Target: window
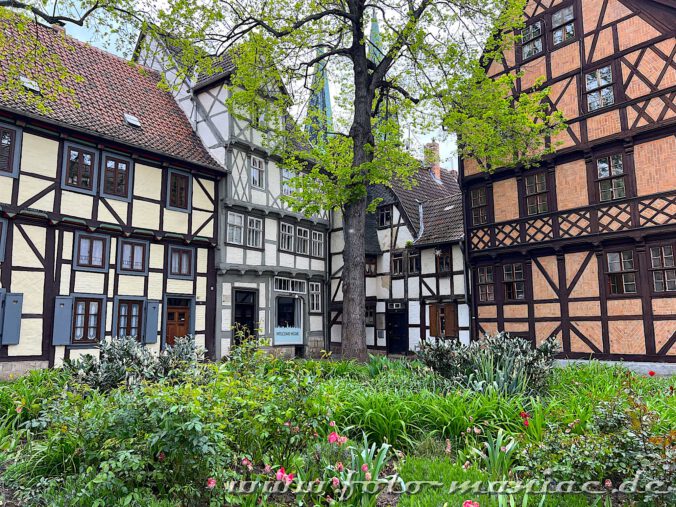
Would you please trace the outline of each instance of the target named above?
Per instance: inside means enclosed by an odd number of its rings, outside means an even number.
[[[76,298],[74,302],[72,343],[90,343],[99,342],[101,335],[101,314],[102,300],[98,299],[82,298]]]
[[[230,212],[228,212],[227,238],[227,242],[230,243],[241,245],[243,244],[244,216],[241,214]]]
[[[637,292],[636,276],[634,252],[630,250],[626,251],[607,253],[608,280],[609,290],[610,294],[618,295],[619,294],[632,294]]]
[[[446,273],[451,272],[452,268],[451,248],[445,248],[440,250],[437,250],[436,255],[437,273]]]
[[[408,274],[416,274],[420,273],[420,253],[417,251],[409,251],[408,256]]]
[[[190,206],[190,177],[189,175],[173,171],[169,171],[169,207],[182,210],[188,210]]]
[[[15,160],[14,159],[14,152],[16,145],[16,130],[0,126],[0,173],[13,173],[15,168],[14,167]]]
[[[77,147],[68,146],[67,151],[66,185],[87,190],[92,190],[93,186],[96,156],[94,152],[85,150]]]
[[[262,159],[251,156],[251,182],[252,186],[261,189],[265,188],[264,171],[264,162]]]
[[[386,227],[391,225],[392,219],[392,205],[389,205],[378,208],[378,227]]]
[[[290,181],[293,176],[293,174],[290,170],[286,169],[282,169],[282,195],[291,195],[293,191]]]
[[[255,248],[262,248],[263,244],[263,220],[259,218],[252,217],[248,217],[247,230],[247,246]]]
[[[548,212],[546,173],[542,172],[541,173],[525,176],[525,183],[526,205],[528,216]]]
[[[76,236],[76,266],[84,268],[94,268],[105,269],[107,265],[107,239],[100,237],[81,234]]]
[[[599,199],[601,202],[624,198],[626,196],[625,179],[625,175],[623,165],[623,159],[621,153],[607,157],[599,158],[596,163],[597,167],[597,174],[599,189]]]
[[[296,227],[296,250],[298,254],[307,255],[309,251],[309,230],[301,227]]]
[[[403,257],[403,253],[392,253],[392,259],[391,263],[392,267],[391,271],[393,276],[402,276],[404,273]]]
[[[459,337],[459,329],[457,305],[454,303],[447,303],[445,304],[429,304],[429,311],[430,336],[441,338]]]
[[[6,245],[6,240],[8,224],[7,220],[3,219],[0,219],[0,263],[4,262]]]
[[[281,277],[274,277],[274,291],[285,292],[300,294],[306,294],[306,282],[303,280],[298,280]]]
[[[480,188],[471,190],[470,195],[472,218],[472,224],[476,226],[477,225],[487,224],[488,220],[487,188]]]
[[[374,326],[375,324],[375,308],[371,306],[371,307],[367,306],[365,310],[365,325],[368,326]]]
[[[322,312],[321,303],[321,284],[317,282],[309,282],[310,307],[310,312],[317,313]]]
[[[119,271],[128,271],[138,273],[146,273],[146,256],[148,244],[139,242],[124,240],[120,240],[120,256]]]
[[[676,265],[674,259],[674,248],[671,244],[666,246],[656,247],[650,248],[651,266],[654,292],[671,292],[676,291]]]
[[[538,21],[524,28],[522,32],[522,59],[525,60],[542,53],[544,48],[543,41],[543,36],[542,21]]]
[[[503,266],[503,272],[504,278],[503,278],[505,290],[505,300],[521,300],[525,299],[525,286],[523,264],[519,263],[511,264]]]
[[[141,336],[141,328],[143,308],[143,301],[137,300],[120,300],[118,304],[117,327],[117,333],[118,337],[134,337],[140,340]]]
[[[612,68],[608,65],[585,75],[585,80],[586,100],[588,111],[593,111],[614,104],[615,99],[614,94]]]
[[[128,161],[126,160],[106,155],[104,167],[104,186],[103,193],[114,196],[124,197],[128,197],[130,165]]]
[[[373,256],[367,256],[365,260],[365,275],[376,275],[377,273],[377,257]]]
[[[188,248],[170,247],[170,276],[185,278],[192,278],[193,274],[193,250]]]
[[[554,46],[558,45],[575,38],[574,7],[571,5],[552,13],[552,40]]]
[[[493,267],[479,267],[477,270],[477,274],[479,294],[479,302],[491,302],[495,300],[494,287]]]
[[[324,258],[324,232],[312,231],[311,253],[313,257]]]
[[[294,226],[286,223],[280,223],[280,250],[288,251],[293,253],[294,235]]]

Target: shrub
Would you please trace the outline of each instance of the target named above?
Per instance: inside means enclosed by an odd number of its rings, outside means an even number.
[[[121,385],[136,385],[144,381],[154,381],[171,376],[177,375],[180,370],[189,369],[204,357],[204,349],[197,347],[192,337],[176,338],[174,346],[169,346],[157,356],[132,336],[124,338],[106,339],[101,342],[99,360],[90,355],[86,355],[76,361],[66,361],[64,367],[79,382],[101,390],[110,390]]]
[[[516,337],[511,337],[505,332],[492,337],[488,336],[467,346],[456,341],[435,340],[423,343],[417,355],[425,364],[443,376],[462,386],[477,391],[483,391],[490,388],[509,394],[516,394],[524,392],[541,392],[546,388],[556,353],[559,349],[558,341],[552,337],[547,339],[535,349],[528,340]]]

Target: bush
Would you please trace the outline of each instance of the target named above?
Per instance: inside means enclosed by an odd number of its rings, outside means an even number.
[[[137,385],[144,381],[156,381],[163,378],[177,375],[180,371],[192,368],[204,358],[205,350],[197,347],[192,337],[176,338],[174,346],[169,346],[157,356],[133,337],[102,340],[100,347],[100,355],[98,360],[91,355],[86,355],[76,361],[65,361],[64,369],[70,373],[76,381],[88,385],[93,388],[105,391],[110,390],[121,385]]]
[[[465,345],[457,341],[436,340],[422,343],[418,356],[424,363],[435,371],[459,385],[477,391],[484,391],[490,388],[509,394],[528,392],[536,393],[541,392],[546,388],[555,357],[559,350],[558,342],[552,337],[547,339],[535,349],[528,340],[511,336],[504,332],[492,337],[487,336],[481,340]]]

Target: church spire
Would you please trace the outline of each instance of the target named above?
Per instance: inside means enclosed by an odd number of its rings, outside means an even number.
[[[374,9],[371,19],[371,23],[369,39],[368,56],[376,65],[380,63],[384,56],[378,18],[375,10]]]
[[[323,60],[315,65],[315,72],[312,83],[312,90],[308,108],[308,114],[310,121],[306,127],[311,142],[316,143],[320,135],[325,136],[328,131],[332,130],[333,126],[332,119],[332,110],[328,76],[326,68],[327,60]],[[318,51],[318,57],[322,52]]]

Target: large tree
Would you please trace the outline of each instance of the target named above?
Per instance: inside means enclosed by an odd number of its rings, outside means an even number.
[[[396,180],[406,183],[419,164],[402,143],[401,124],[413,125],[416,131],[442,127],[458,136],[460,153],[475,158],[484,170],[533,162],[552,148],[548,141],[561,127],[561,117],[547,114],[545,90],[513,97],[513,75],[494,80],[488,79],[483,68],[514,44],[514,34],[522,22],[523,0],[215,0],[209,1],[165,0],[157,5],[110,0],[104,3],[80,2],[82,15],[43,13],[42,2],[22,3],[2,0],[0,4],[22,9],[51,22],[86,22],[86,18],[103,14],[107,22],[146,31],[145,43],[159,40],[173,49],[166,55],[185,78],[213,70],[214,56],[228,54],[238,69],[232,79],[231,112],[244,118],[255,118],[255,126],[264,131],[267,144],[297,176],[292,181],[295,191],[285,199],[294,210],[312,214],[322,211],[340,211],[343,221],[343,356],[366,359],[364,308],[365,219],[376,203],[367,201],[367,187],[374,184],[391,185]],[[324,85],[315,75],[327,68],[331,76],[337,105],[331,127],[319,110],[305,108],[310,94]],[[379,17],[382,29],[377,46],[369,37],[368,24],[373,16]],[[324,135],[315,135],[319,127],[331,130]]]

